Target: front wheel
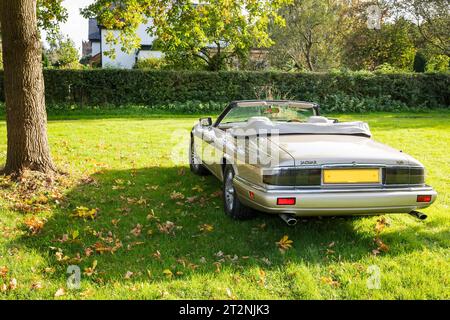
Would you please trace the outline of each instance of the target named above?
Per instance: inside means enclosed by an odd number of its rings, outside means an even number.
[[[226,214],[234,219],[240,220],[244,220],[252,218],[255,216],[255,212],[241,203],[237,196],[236,191],[234,187],[233,180],[235,174],[232,166],[227,165],[224,172],[223,188],[223,192],[224,208]]]

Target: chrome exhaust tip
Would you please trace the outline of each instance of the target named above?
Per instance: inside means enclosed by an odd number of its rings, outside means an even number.
[[[293,216],[289,214],[279,214],[280,218],[289,226],[295,226],[297,224],[298,220]]]
[[[409,214],[419,219],[419,220],[423,220],[427,219],[427,215],[421,212],[413,210],[414,211],[409,212]]]

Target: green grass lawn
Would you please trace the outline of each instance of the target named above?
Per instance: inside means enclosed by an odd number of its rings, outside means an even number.
[[[408,215],[386,215],[386,227],[377,235],[375,228],[379,217],[304,219],[295,227],[289,227],[276,216],[261,215],[252,221],[232,221],[223,213],[219,182],[211,176],[202,178],[191,174],[185,161],[189,131],[196,120],[196,116],[135,116],[127,118],[125,114],[100,119],[84,116],[49,118],[49,136],[53,157],[59,168],[71,174],[63,180],[64,186],[45,193],[29,191],[25,200],[16,201],[18,186],[3,179],[0,185],[0,299],[52,299],[61,287],[65,291],[58,299],[379,299],[450,299],[450,218],[449,205],[450,171],[449,158],[450,142],[450,113],[433,112],[420,114],[390,114],[334,115],[343,120],[355,119],[369,121],[375,139],[400,149],[420,160],[427,168],[427,183],[435,187],[439,194],[437,202],[425,211],[430,218],[422,222]],[[71,263],[81,267],[81,289],[66,288],[67,268]],[[94,221],[72,216],[78,206],[98,210]],[[32,234],[24,224],[33,216],[46,223],[38,234]],[[4,120],[0,124],[0,164],[5,162],[6,130]],[[276,244],[286,234],[293,242],[291,248],[282,255]],[[381,289],[369,289],[366,282],[376,276],[371,270],[380,270]],[[376,236],[387,246],[376,255]]]

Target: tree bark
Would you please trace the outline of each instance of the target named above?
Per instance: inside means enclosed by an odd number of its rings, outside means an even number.
[[[54,166],[50,154],[47,137],[47,121],[44,90],[44,82],[41,59],[41,44],[37,26],[36,5],[36,0],[0,0],[0,18],[2,37],[4,72],[4,87],[6,107],[7,133],[7,157],[5,167],[3,171],[6,174],[19,174],[28,169],[48,173],[54,171]]]

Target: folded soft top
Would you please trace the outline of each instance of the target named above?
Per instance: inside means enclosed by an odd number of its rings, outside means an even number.
[[[306,134],[347,135],[361,135],[371,137],[371,133],[368,124],[360,121],[336,123],[323,117],[320,122],[314,119],[305,123],[301,123],[293,122],[289,123],[285,122],[273,122],[264,117],[254,117],[249,119],[244,126],[235,127],[229,130],[232,135],[237,137],[242,136],[251,136],[265,134]]]

